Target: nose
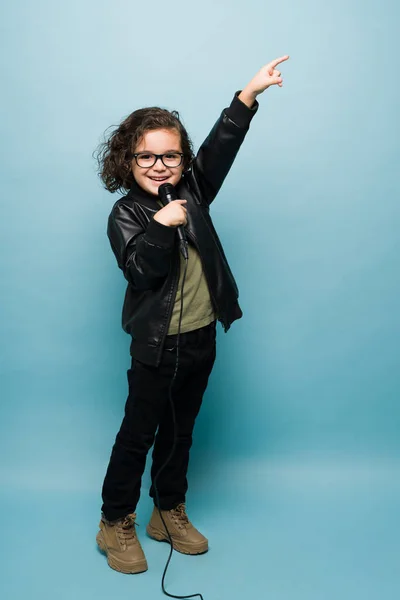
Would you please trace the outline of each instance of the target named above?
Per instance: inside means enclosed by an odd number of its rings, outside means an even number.
[[[155,164],[153,165],[153,169],[159,171],[164,171],[166,168],[161,159],[161,157],[158,157],[156,160]]]

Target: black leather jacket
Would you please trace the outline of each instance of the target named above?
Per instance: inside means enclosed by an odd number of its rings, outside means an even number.
[[[159,365],[165,338],[167,334],[178,284],[180,263],[178,242],[175,228],[163,225],[152,218],[159,209],[155,197],[145,191],[135,182],[127,194],[115,203],[109,216],[107,233],[119,266],[128,282],[122,314],[122,328],[132,336],[131,355],[139,361],[155,366]],[[195,246],[200,255],[215,311],[226,332],[234,321],[243,315],[238,302],[238,289],[210,216],[209,207],[219,190],[234,160],[248,130],[251,120],[258,109],[257,101],[250,109],[238,99],[237,91],[229,108],[224,109],[197,154],[189,169],[185,172],[176,188],[178,197],[187,200],[186,205],[188,221],[185,229],[188,241]]]

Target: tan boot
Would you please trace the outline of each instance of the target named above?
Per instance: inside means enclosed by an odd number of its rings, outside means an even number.
[[[125,518],[114,521],[109,521],[102,516],[99,525],[100,530],[96,537],[97,544],[102,551],[106,553],[109,566],[118,571],[125,573],[138,573],[148,570],[147,562],[141,546],[136,534],[135,525],[136,513],[130,513]]]
[[[175,509],[169,510],[162,510],[161,512],[168,529],[170,533],[174,549],[182,553],[189,554],[199,554],[208,551],[208,540],[192,525],[187,516],[184,504],[179,504]],[[161,519],[158,510],[155,506],[150,521],[146,529],[149,536],[159,541],[169,541],[168,537]]]

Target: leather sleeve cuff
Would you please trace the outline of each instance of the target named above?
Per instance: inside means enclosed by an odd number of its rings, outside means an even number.
[[[160,223],[152,218],[150,221],[146,230],[146,238],[148,242],[153,244],[159,246],[167,248],[172,247],[174,243],[175,237],[176,228],[167,226]]]
[[[238,90],[235,94],[233,99],[229,107],[225,109],[226,115],[239,127],[244,129],[248,128],[252,119],[256,113],[258,109],[259,105],[258,101],[256,100],[251,108],[247,108],[249,107],[241,101],[238,97],[242,90]]]

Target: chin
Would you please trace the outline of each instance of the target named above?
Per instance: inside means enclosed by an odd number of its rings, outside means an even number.
[[[158,187],[160,186],[154,186],[150,184],[150,185],[146,183],[145,186],[142,186],[147,192],[153,195],[158,196]]]

